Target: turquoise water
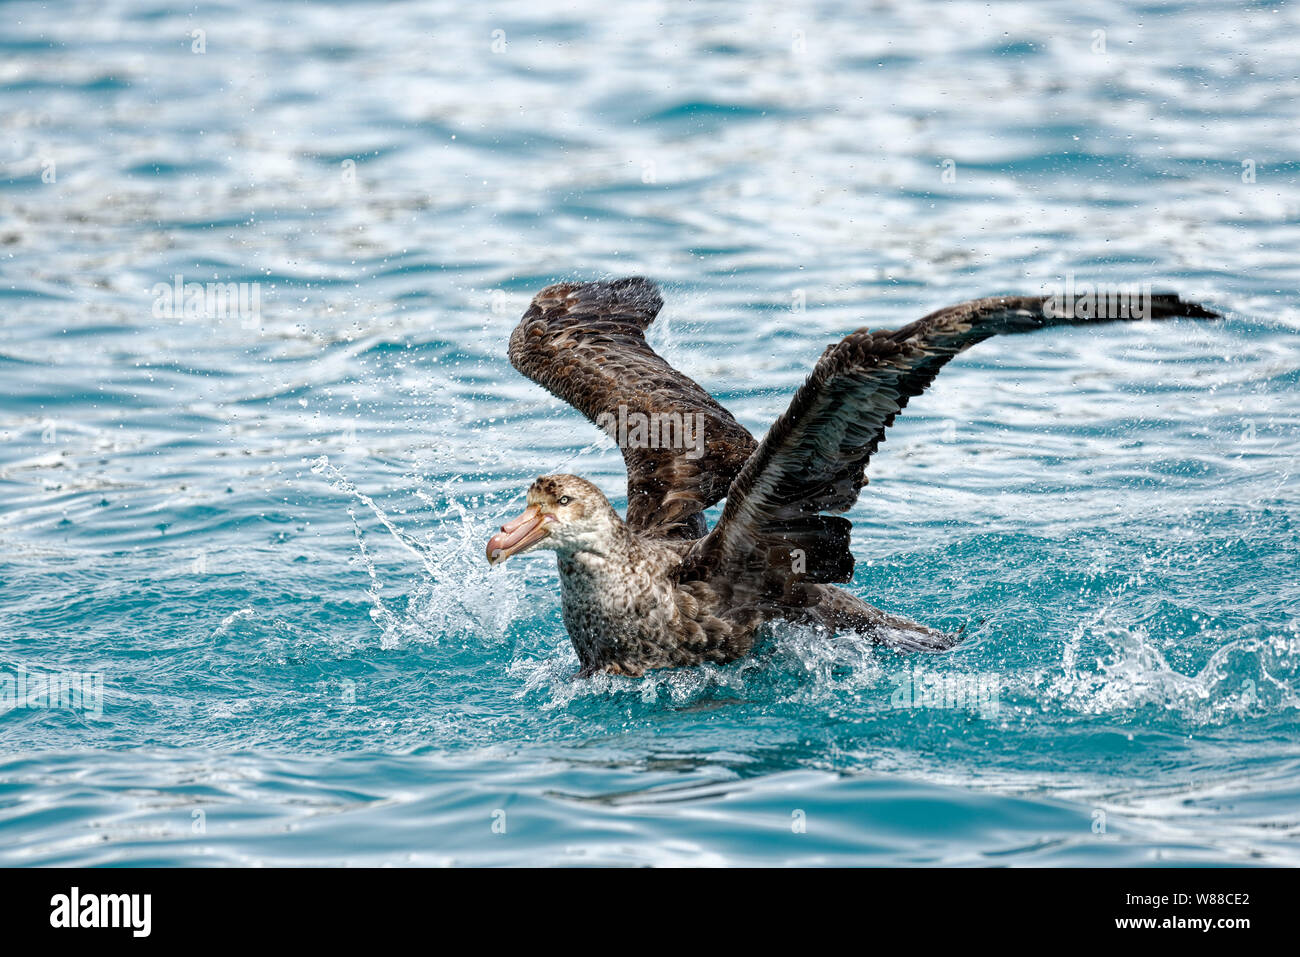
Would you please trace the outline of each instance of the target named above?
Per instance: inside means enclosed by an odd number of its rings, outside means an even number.
[[[1293,4],[950,4],[481,4],[211,4],[180,15],[152,3],[5,4],[0,50],[0,678],[88,675],[81,707],[12,706],[0,713],[0,864],[501,863],[1300,864],[1300,476],[1300,311],[1296,306],[1300,87],[1293,47],[1300,16]],[[576,470],[623,504],[624,474],[614,445],[507,365],[503,342],[535,290],[559,278],[652,275],[668,301],[651,341],[761,435],[827,343],[860,325],[895,327],[937,307],[980,295],[1046,290],[1065,281],[1153,282],[1224,309],[1225,321],[1071,330],[984,344],[951,364],[890,432],[855,511],[856,592],[887,608],[971,635],[954,653],[921,660],[787,630],[742,663],[629,679],[570,680],[577,664],[560,621],[554,560],[538,554],[489,571],[482,546],[538,473]],[[177,278],[198,283],[257,283],[258,310],[170,311],[162,291]],[[977,705],[930,692],[982,688]]]

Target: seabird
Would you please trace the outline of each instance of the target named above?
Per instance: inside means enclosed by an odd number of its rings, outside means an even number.
[[[928,386],[949,359],[985,338],[1054,326],[1138,318],[1215,317],[1219,314],[1170,294],[1148,294],[1144,309],[1077,310],[1050,297],[991,297],[950,306],[893,331],[860,329],[827,348],[761,444],[701,387],[654,352],[643,335],[664,304],[655,283],[635,277],[611,281],[553,284],[537,294],[509,340],[509,358],[516,369],[619,437],[628,477],[628,515],[622,519],[597,486],[575,475],[542,475],[527,490],[527,508],[486,543],[489,564],[540,548],[557,552],[563,619],[586,677],[598,673],[640,676],[651,670],[732,661],[748,654],[762,625],[779,620],[820,625],[830,632],[853,632],[902,651],[943,651],[961,639],[874,607],[833,584],[851,581],[850,521],[834,514],[850,510],[867,481],[865,467],[899,412]],[[725,498],[720,520],[709,531],[703,511]]]

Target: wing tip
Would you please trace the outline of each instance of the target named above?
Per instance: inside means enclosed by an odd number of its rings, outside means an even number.
[[[559,308],[566,312],[582,309],[600,313],[616,313],[632,318],[643,331],[651,324],[664,304],[659,288],[655,282],[643,276],[632,276],[609,280],[583,281],[569,281],[552,284],[544,288],[534,296],[531,306],[545,312]]]
[[[1152,318],[1188,318],[1219,319],[1223,318],[1223,314],[1199,303],[1182,299],[1177,293],[1169,292],[1151,294]]]

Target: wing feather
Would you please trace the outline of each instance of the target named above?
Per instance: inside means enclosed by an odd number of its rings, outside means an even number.
[[[643,334],[663,305],[656,284],[638,276],[614,281],[554,284],[538,293],[510,338],[509,357],[516,369],[577,409],[618,441],[628,473],[628,523],[635,529],[696,538],[705,531],[701,512],[721,499],[757,444],[751,435],[697,383],[672,367],[649,346]]]
[[[844,582],[851,578],[853,563],[847,552],[847,521],[817,514],[848,511],[866,482],[866,467],[899,413],[934,380],[940,369],[957,354],[992,335],[1026,332],[1049,326],[1114,320],[1058,315],[1052,310],[1053,300],[1040,297],[999,297],[976,300],[945,308],[894,331],[857,330],[829,348],[731,485],[721,518],[711,533],[693,547],[683,566],[682,580],[725,581],[732,592],[750,591],[753,600],[812,601],[816,590],[804,588],[804,583]],[[1214,318],[1217,314],[1169,293],[1152,296],[1149,318],[1193,317]],[[755,562],[755,555],[778,556],[776,561]],[[743,594],[732,599],[744,604]]]

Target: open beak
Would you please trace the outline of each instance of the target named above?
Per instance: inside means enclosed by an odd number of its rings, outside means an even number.
[[[546,525],[546,517],[542,513],[540,506],[530,505],[519,517],[501,526],[501,532],[490,539],[487,544],[487,558],[490,565],[504,561],[514,554],[538,542],[549,534]]]

